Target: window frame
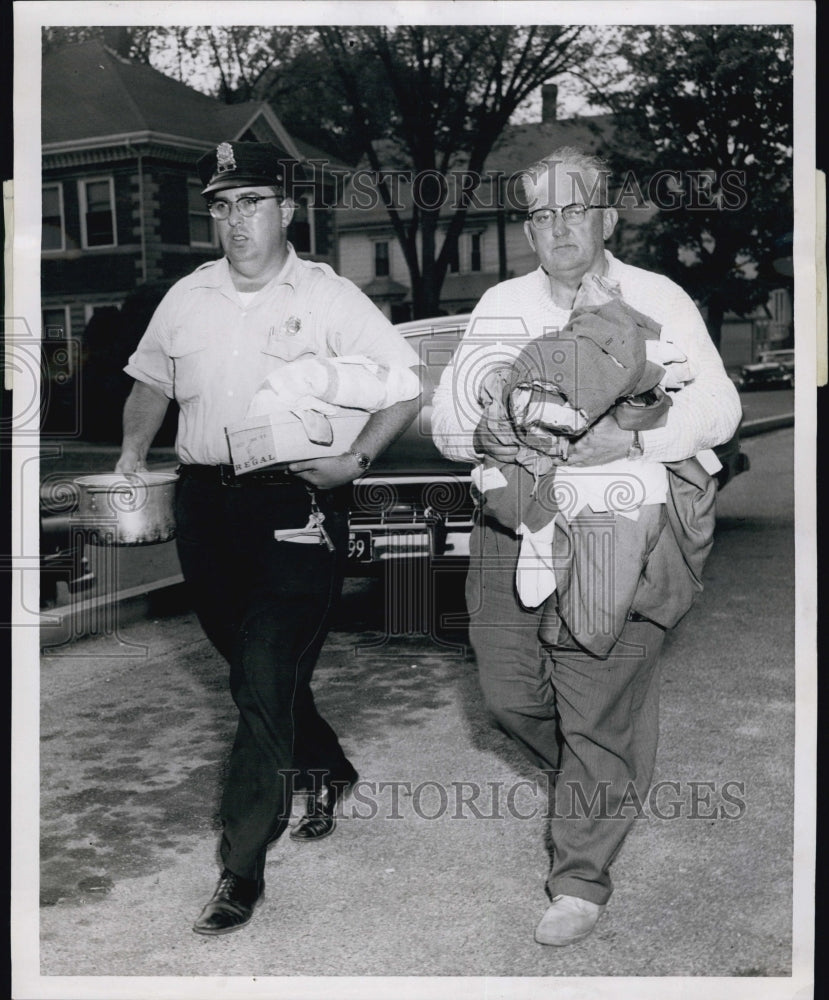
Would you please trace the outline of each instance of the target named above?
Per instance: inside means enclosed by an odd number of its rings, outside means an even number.
[[[121,301],[100,301],[102,302],[84,303],[84,321],[85,327],[89,323],[96,310],[106,308],[116,308],[120,310],[122,303]]]
[[[117,247],[118,243],[117,222],[114,183],[113,175],[103,175],[80,178],[78,182],[78,193],[80,213],[81,235],[81,245],[83,249],[93,251]],[[87,192],[87,185],[104,182],[108,183],[110,208],[112,220],[112,243],[90,245],[88,241],[87,222],[88,209]]]
[[[387,239],[378,239],[372,241],[373,247],[373,264],[374,278],[391,278],[391,258],[390,241]],[[384,259],[386,267],[385,273],[381,274],[378,269],[378,260]],[[380,246],[385,246],[386,249],[384,258],[378,257],[378,251]]]
[[[484,240],[484,234],[482,230],[476,230],[468,234],[469,238],[469,273],[483,273],[484,248],[483,246]],[[477,267],[473,266],[474,265],[476,253],[475,248],[475,242],[477,238]]]
[[[187,184],[188,239],[190,247],[197,248],[215,249],[218,245],[218,236],[216,222],[210,214],[207,205],[207,201],[203,199],[204,205],[202,213],[195,211],[191,208],[190,197],[191,189],[197,191],[200,198],[203,185],[198,179],[188,179]],[[204,216],[208,218],[210,226],[211,242],[205,242],[194,239],[191,220],[194,215],[199,217]]]
[[[63,190],[63,183],[59,181],[41,183],[41,223],[42,229],[45,216],[43,213],[43,193],[48,188],[56,188],[58,192],[59,211],[60,219],[60,231],[61,243],[60,247],[43,248],[43,243],[42,230],[41,233],[41,253],[48,254],[65,252],[66,248],[66,231],[65,210]]]

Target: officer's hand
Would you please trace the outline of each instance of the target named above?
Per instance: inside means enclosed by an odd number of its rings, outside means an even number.
[[[612,416],[606,415],[598,420],[590,429],[570,444],[567,461],[567,465],[588,466],[603,464],[627,457],[633,442],[632,431],[621,429]]]
[[[351,482],[363,474],[363,470],[359,467],[356,457],[349,453],[342,455],[330,457],[321,457],[300,462],[295,462],[288,465],[288,471],[295,474],[300,478],[321,489],[331,489]]]
[[[508,463],[514,461],[520,449],[520,443],[516,437],[512,426],[508,419],[489,415],[485,412],[482,416],[475,430],[473,437],[473,446],[476,454],[489,456],[502,463]]]

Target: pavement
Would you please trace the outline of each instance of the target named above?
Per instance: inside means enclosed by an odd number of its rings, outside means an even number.
[[[249,927],[223,938],[200,938],[189,929],[217,880],[218,803],[235,721],[223,666],[190,613],[174,605],[95,637],[83,638],[44,657],[40,677],[40,951],[29,969],[38,986],[14,996],[245,996],[449,996],[624,995],[628,977],[686,977],[683,996],[729,997],[751,977],[756,995],[792,995],[792,928],[794,681],[794,588],[790,429],[746,441],[753,471],[734,480],[720,496],[718,533],[700,601],[667,639],[663,661],[660,751],[654,780],[662,791],[646,804],[612,869],[616,892],[592,937],[561,950],[534,944],[532,931],[547,904],[544,888],[549,862],[544,786],[511,741],[493,727],[484,707],[462,625],[433,634],[388,632],[382,582],[352,580],[315,674],[316,700],[362,775],[359,796],[346,801],[335,835],[314,845],[283,838],[269,851],[266,895]],[[636,978],[631,996],[665,996],[648,978]],[[460,608],[457,580],[447,579],[444,609]],[[733,587],[735,565],[752,587]],[[768,444],[785,435],[784,456]],[[612,992],[598,992],[606,976]]]

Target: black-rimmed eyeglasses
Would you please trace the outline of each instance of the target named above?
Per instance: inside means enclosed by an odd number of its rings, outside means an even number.
[[[263,196],[259,195],[247,195],[239,198],[232,202],[222,199],[213,200],[208,203],[208,210],[211,216],[218,220],[223,220],[229,217],[232,206],[236,207],[241,216],[250,217],[255,215],[259,201],[273,199],[282,200],[282,196],[278,195]]]
[[[542,208],[529,212],[527,216],[533,227],[540,230],[552,228],[556,215],[560,214],[565,223],[572,224],[578,224],[584,221],[588,209],[604,209],[610,207],[606,205],[586,205],[579,203],[574,203],[561,208]]]

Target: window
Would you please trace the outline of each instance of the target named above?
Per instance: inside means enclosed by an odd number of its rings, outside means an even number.
[[[201,193],[202,185],[198,182],[188,182],[188,203],[189,237],[191,246],[197,246],[212,247],[216,246],[216,234],[214,222],[208,211],[206,202]]]
[[[459,252],[459,246],[460,238],[452,249],[449,261],[449,271],[452,273],[458,273],[460,269]]]
[[[85,322],[87,325],[96,313],[113,309],[120,310],[121,302],[108,301],[106,302],[100,302],[93,304],[86,304],[84,307],[84,316]]]
[[[390,273],[389,244],[387,241],[379,241],[374,243],[374,253],[375,277],[388,277]]]
[[[82,244],[84,248],[90,248],[116,245],[114,201],[114,192],[112,178],[97,178],[79,182],[82,231]]]
[[[480,233],[474,233],[470,235],[470,272],[480,272],[482,269],[482,253],[481,246],[482,238]]]
[[[60,251],[65,249],[65,237],[62,186],[61,184],[43,185],[42,192],[42,233],[41,248],[43,252],[54,251]]]

